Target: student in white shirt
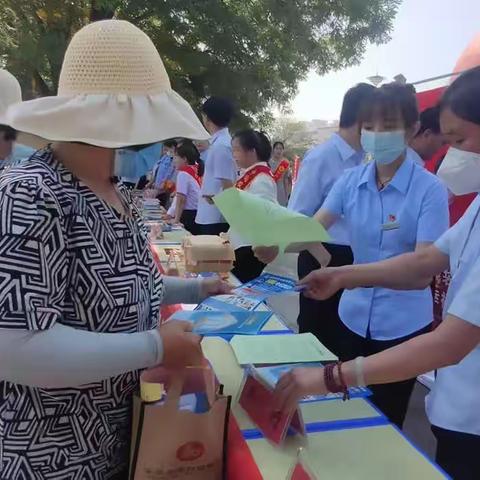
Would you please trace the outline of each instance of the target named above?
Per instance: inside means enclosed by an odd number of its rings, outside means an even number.
[[[172,223],[179,223],[183,224],[186,230],[195,235],[198,234],[198,227],[195,221],[200,194],[201,182],[201,176],[203,173],[203,163],[200,159],[200,155],[197,149],[193,143],[189,141],[184,141],[176,148],[174,156],[174,162],[177,172],[176,193],[172,208],[169,212],[172,217]]]
[[[437,462],[456,480],[478,480],[480,476],[480,224],[480,197],[477,196],[462,218],[431,246],[375,263],[323,269],[313,272],[301,282],[307,288],[306,295],[317,299],[327,298],[340,289],[352,289],[365,286],[404,290],[414,290],[428,286],[433,276],[450,267],[452,277],[444,307],[444,320],[435,330],[380,353],[323,369],[296,369],[284,376],[277,386],[278,409],[291,410],[304,395],[320,394],[336,390],[345,391],[347,386],[381,384],[401,381],[438,368],[438,374],[432,390],[427,399],[427,413],[437,440]],[[460,76],[445,92],[440,105],[440,120],[442,132],[451,146],[437,174],[455,195],[480,192],[480,67],[476,67]]]
[[[205,161],[205,170],[196,220],[202,234],[207,235],[217,235],[228,230],[228,225],[218,209],[213,202],[213,197],[224,190],[233,186],[237,177],[235,163],[232,156],[231,139],[228,127],[233,116],[234,110],[231,101],[225,98],[217,97],[211,97],[202,105],[202,117],[205,127],[211,135],[210,144]]]
[[[233,155],[238,166],[242,170],[242,174],[236,183],[235,187],[277,204],[277,186],[268,163],[272,152],[271,143],[264,133],[249,129],[235,133],[232,142]],[[243,239],[234,231],[229,230],[230,238],[235,251],[235,264],[232,272],[238,280],[244,283],[257,278],[264,270],[265,264],[256,258],[249,242]]]

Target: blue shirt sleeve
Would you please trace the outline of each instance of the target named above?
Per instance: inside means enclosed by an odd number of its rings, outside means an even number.
[[[326,198],[321,208],[326,210],[333,215],[340,216],[344,215],[344,194],[348,188],[348,184],[349,172],[346,172],[337,180],[331,189]]]
[[[288,206],[290,210],[309,216],[313,216],[321,206],[325,197],[325,189],[322,178],[321,172],[323,163],[321,158],[313,151],[306,155],[302,162],[297,181],[294,187]]]
[[[223,145],[218,145],[209,152],[208,162],[210,162],[213,166],[214,178],[218,180],[227,180],[234,181],[234,174],[235,170],[233,157],[232,154],[231,149]]]
[[[449,222],[448,193],[444,185],[439,181],[434,183],[427,192],[423,201],[417,228],[417,243],[435,242],[449,229]]]
[[[454,297],[450,306],[448,309],[448,313],[479,327],[480,327],[480,297],[479,293],[480,285],[480,258],[477,258],[476,263]]]

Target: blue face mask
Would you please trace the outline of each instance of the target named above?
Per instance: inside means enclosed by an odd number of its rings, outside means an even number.
[[[399,130],[387,132],[377,132],[362,130],[361,133],[361,144],[364,151],[371,156],[376,163],[380,165],[384,165],[389,164],[396,160],[406,149],[405,134],[405,130]]]
[[[121,178],[134,179],[138,179],[153,169],[160,157],[161,147],[161,143],[156,143],[139,150],[127,148],[117,150],[116,153],[114,163],[114,175]]]

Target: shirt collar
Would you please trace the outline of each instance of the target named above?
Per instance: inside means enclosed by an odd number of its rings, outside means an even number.
[[[412,171],[415,167],[415,160],[413,159],[409,147],[406,152],[406,158],[389,183],[385,188],[392,187],[404,194],[407,192],[410,182]],[[358,188],[362,185],[367,184],[372,189],[376,191],[378,190],[376,182],[376,173],[375,162],[373,161],[367,165],[362,174],[358,183]]]
[[[268,166],[267,162],[258,162],[247,168],[243,171],[244,174],[248,172],[258,166]]]
[[[210,145],[214,143],[215,143],[216,140],[222,136],[226,135],[225,134],[229,135],[229,132],[227,127],[223,128],[224,129],[219,130],[212,135],[209,141]]]
[[[332,141],[338,150],[343,161],[347,160],[354,155],[359,153],[351,147],[338,133],[334,133],[331,138]]]

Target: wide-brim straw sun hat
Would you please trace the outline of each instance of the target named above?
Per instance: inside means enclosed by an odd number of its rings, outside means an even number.
[[[149,37],[139,29],[127,21],[115,20],[106,20],[88,24],[74,35],[66,51],[60,75],[57,95],[39,98],[11,105],[0,122],[11,126],[19,131],[42,137],[51,141],[80,142],[107,148],[115,148],[153,143],[176,137],[182,137],[198,140],[208,139],[209,135],[188,103],[171,88],[169,78],[159,54]]]
[[[18,81],[11,73],[4,69],[0,69],[0,124],[7,125],[9,124],[2,120],[10,106],[22,102],[22,95],[20,83]],[[42,148],[45,144],[44,140],[38,137],[20,132],[17,139],[19,143],[28,145],[34,148]]]

